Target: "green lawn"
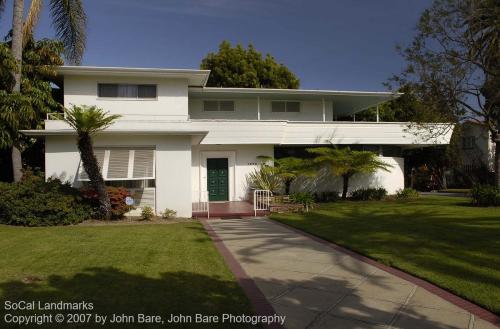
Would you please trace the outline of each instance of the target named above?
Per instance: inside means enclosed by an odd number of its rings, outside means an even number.
[[[0,323],[3,323],[4,301],[34,300],[49,301],[85,301],[94,303],[93,313],[105,314],[118,313],[132,314],[143,313],[157,315],[202,313],[207,315],[224,313],[253,314],[250,304],[200,223],[190,222],[164,225],[141,225],[85,226],[34,228],[0,226]],[[86,325],[82,327],[103,327]]]
[[[272,218],[349,248],[385,263],[421,277],[500,314],[500,208],[479,208],[468,206],[466,198],[442,197],[425,197],[412,201],[351,202],[347,201],[321,205],[308,214],[274,214]]]

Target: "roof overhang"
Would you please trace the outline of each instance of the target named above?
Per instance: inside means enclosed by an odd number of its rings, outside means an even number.
[[[172,78],[187,79],[189,86],[201,87],[205,86],[209,76],[210,70],[184,69],[147,68],[114,67],[79,66],[61,66],[57,68],[58,75],[63,76],[95,76],[118,77],[135,77],[158,78]]]
[[[403,93],[359,91],[312,90],[296,89],[279,89],[257,88],[227,88],[205,87],[190,87],[189,92],[189,98],[207,99],[228,98],[236,99],[253,98],[258,97],[262,99],[277,100],[318,100],[332,101],[335,113],[342,115],[346,115],[354,113],[376,106],[380,104],[399,97]]]
[[[114,129],[112,130],[107,130],[99,132],[95,135],[129,135],[138,136],[151,135],[174,136],[192,136],[192,144],[195,145],[200,144],[207,135],[209,131],[173,130],[146,130],[120,129]],[[52,136],[76,136],[76,131],[72,129],[52,129],[50,130],[21,130],[21,133],[27,136],[39,137]]]

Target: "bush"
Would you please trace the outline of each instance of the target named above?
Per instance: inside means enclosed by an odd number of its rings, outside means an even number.
[[[314,197],[317,202],[335,202],[339,200],[339,192],[335,191],[328,191],[326,192],[318,192],[314,193]]]
[[[168,208],[166,208],[161,214],[161,215],[163,219],[167,219],[176,217],[177,213],[176,211]]]
[[[42,175],[34,174],[30,171],[26,171],[21,182],[17,183],[0,183],[0,223],[13,225],[34,226],[49,226],[74,224],[82,222],[83,220],[91,218],[92,213],[92,209],[88,203],[82,198],[81,194],[78,190],[71,187],[69,183],[63,183],[58,179],[49,178],[46,182]]]
[[[410,188],[403,188],[405,189],[400,189],[396,191],[396,198],[399,199],[410,199],[417,198],[419,197],[419,193],[414,189]]]
[[[117,187],[107,186],[106,190],[110,199],[112,216],[113,219],[121,219],[124,215],[126,213],[135,207],[126,205],[125,200],[126,196],[131,196],[130,192],[124,187]],[[95,212],[97,212],[99,205],[98,195],[96,191],[89,187],[86,187],[81,190],[84,198],[87,199],[92,206]]]
[[[313,195],[311,193],[307,192],[300,192],[290,195],[290,202],[298,204],[302,204],[306,210],[307,212],[312,205],[313,205],[315,200]]]
[[[352,199],[357,200],[361,200],[365,201],[370,200],[382,200],[387,194],[387,190],[383,188],[366,188],[364,189],[359,189],[355,191],[351,194]]]
[[[154,216],[155,215],[153,210],[150,206],[146,206],[142,208],[141,214],[141,218],[144,220],[151,220]]]
[[[478,206],[484,207],[491,206],[500,206],[500,189],[493,186],[487,185],[476,185],[471,189],[470,193],[472,200],[472,204]]]
[[[269,190],[274,194],[278,194],[282,189],[283,185],[283,181],[276,171],[276,168],[267,165],[263,165],[258,169],[256,169],[252,172],[247,175],[247,181],[250,187],[254,189]]]

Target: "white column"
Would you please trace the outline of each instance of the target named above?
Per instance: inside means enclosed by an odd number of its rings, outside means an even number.
[[[260,111],[260,96],[257,96],[257,118],[259,121],[261,116]]]
[[[356,122],[356,113],[354,113],[353,116],[353,122]]]
[[[376,121],[377,123],[380,122],[379,117],[379,108],[377,104],[376,111]]]
[[[322,99],[322,114],[323,122],[327,121],[326,120],[326,112],[325,101],[323,97]]]

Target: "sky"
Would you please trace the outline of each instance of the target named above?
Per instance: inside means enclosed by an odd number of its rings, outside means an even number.
[[[87,34],[87,43],[82,65],[175,68],[199,68],[201,60],[207,53],[216,51],[221,40],[228,40],[232,43],[253,44],[257,50],[273,55],[277,61],[289,67],[301,80],[301,89],[318,89],[382,91],[386,88],[381,84],[393,74],[401,71],[405,64],[395,49],[396,44],[407,45],[415,35],[415,26],[422,11],[431,4],[431,0],[173,0],[83,0],[88,19]],[[35,34],[37,38],[53,38],[55,34],[51,24],[49,10],[46,6]],[[4,36],[10,30],[12,0],[7,0],[5,11],[0,18],[0,35]],[[27,7],[31,1],[25,0]]]

